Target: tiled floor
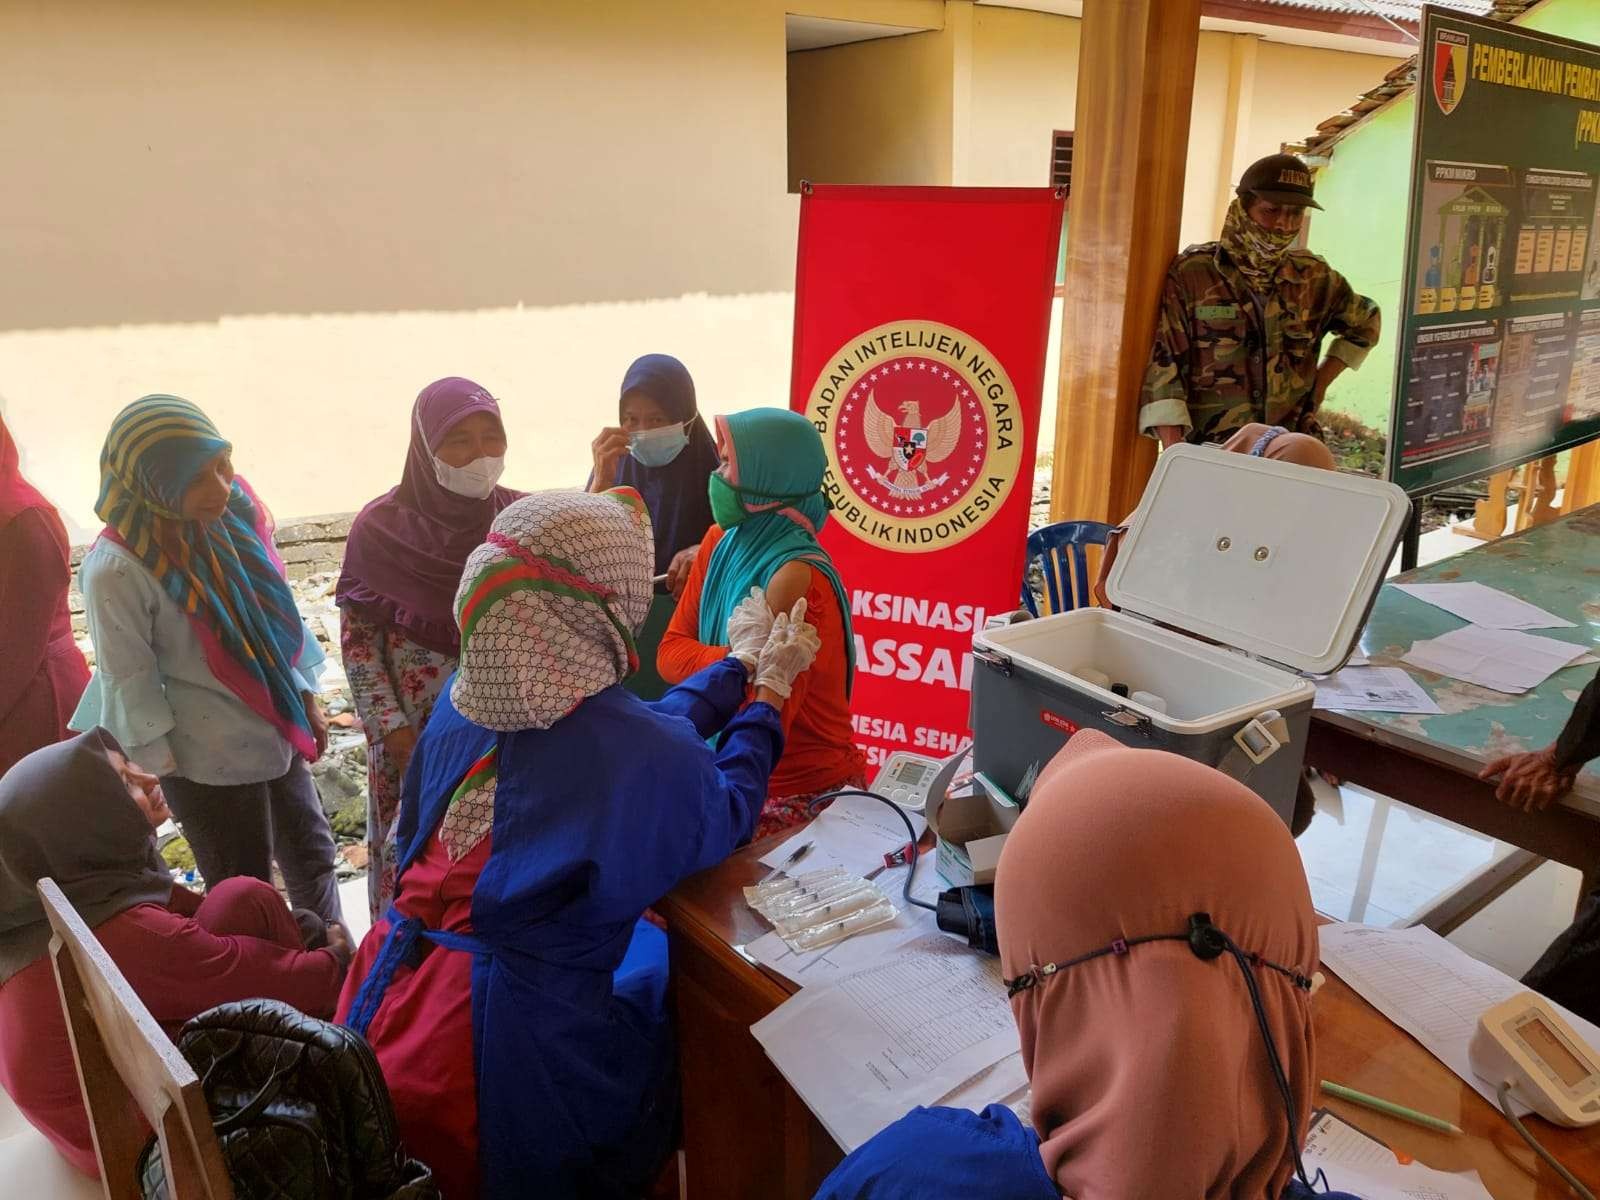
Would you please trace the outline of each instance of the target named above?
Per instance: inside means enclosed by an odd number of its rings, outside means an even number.
[[[1511,849],[1503,843],[1353,786],[1340,788],[1340,805],[1319,809],[1311,825],[1297,842],[1318,911],[1335,918],[1384,925],[1402,924],[1435,899]],[[1514,976],[1520,976],[1571,919],[1579,888],[1578,871],[1548,862],[1451,934],[1449,939],[1474,956]],[[1371,844],[1373,871],[1362,871]]]

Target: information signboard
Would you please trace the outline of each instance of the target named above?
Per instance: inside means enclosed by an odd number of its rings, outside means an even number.
[[[1600,164],[1600,49],[1542,33],[1427,8],[1419,56],[1414,157],[1389,463],[1389,477],[1415,496],[1555,453],[1600,436],[1600,207],[1596,203]]]

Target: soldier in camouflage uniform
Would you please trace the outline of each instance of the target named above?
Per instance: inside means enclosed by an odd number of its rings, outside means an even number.
[[[1293,155],[1272,155],[1253,164],[1241,178],[1219,241],[1188,248],[1173,261],[1165,282],[1150,364],[1145,379],[1138,428],[1168,446],[1178,441],[1221,442],[1251,421],[1321,436],[1316,416],[1330,382],[1347,367],[1359,367],[1381,333],[1379,306],[1357,292],[1319,256],[1294,247],[1307,207],[1316,207],[1308,169]],[[1326,358],[1319,361],[1323,338],[1334,335]]]

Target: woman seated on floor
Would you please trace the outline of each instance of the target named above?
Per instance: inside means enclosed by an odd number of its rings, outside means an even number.
[[[920,1107],[859,1148],[824,1181],[817,1200],[1037,1200],[1170,1197],[1311,1198],[1299,1164],[1316,1085],[1310,986],[1319,946],[1307,882],[1287,827],[1255,793],[1211,768],[1165,752],[1124,748],[1097,731],[1077,733],[1042,773],[1001,854],[994,894],[1001,959],[1031,1087],[1032,1128],[1001,1104],[980,1112]]]
[[[652,705],[619,686],[637,665],[633,638],[650,605],[655,554],[647,511],[637,492],[623,488],[608,493],[540,492],[506,507],[467,564],[455,605],[462,646],[459,670],[432,713],[405,780],[397,844],[402,848],[395,904],[362,944],[340,1005],[341,1020],[368,1037],[383,1067],[407,1144],[434,1169],[445,1197],[636,1197],[670,1151],[676,1116],[675,1053],[665,1014],[666,943],[642,913],[686,876],[711,866],[751,837],[783,742],[779,710],[819,645],[801,606],[774,619],[759,596],[733,617],[731,652]]]
[[[0,779],[0,1084],[31,1123],[80,1171],[98,1175],[96,1155],[48,949],[52,931],[36,893],[36,880],[53,878],[158,1022],[173,1034],[192,1016],[224,1002],[261,997],[283,1000],[316,1017],[331,1017],[351,954],[343,928],[325,925],[312,913],[291,913],[271,885],[244,875],[225,880],[203,898],[176,884],[156,849],[155,828],[170,817],[159,781],[133,764],[108,732],[98,728],[27,756]],[[306,949],[306,942],[326,943],[321,949]]]

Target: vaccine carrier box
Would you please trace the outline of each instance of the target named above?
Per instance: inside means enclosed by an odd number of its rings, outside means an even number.
[[[1406,493],[1390,482],[1183,444],[1162,454],[1122,542],[1105,591],[1118,610],[1084,608],[975,635],[972,712],[974,766],[1025,804],[1027,786],[1074,731],[1095,728],[1130,746],[1167,750],[1226,771],[1261,795],[1287,823],[1293,815],[1315,692],[1311,677],[1341,668],[1354,650],[1411,509]],[[1112,692],[1115,684],[1160,698],[1166,709]]]

